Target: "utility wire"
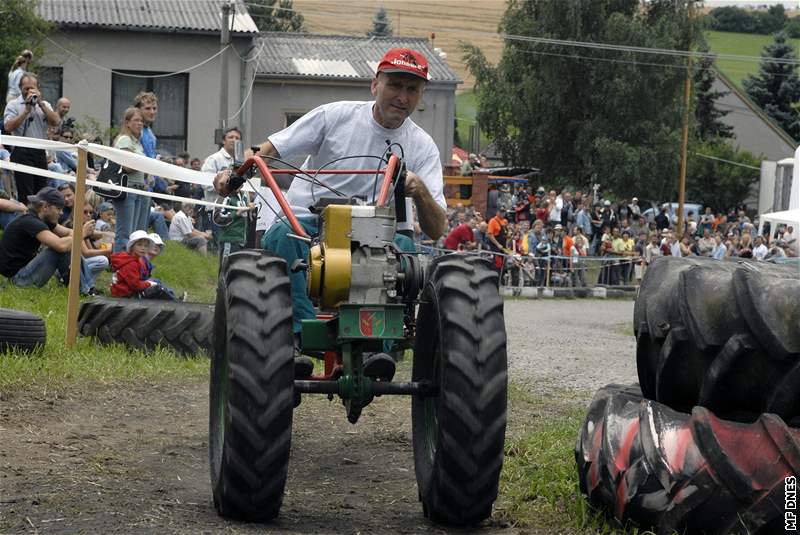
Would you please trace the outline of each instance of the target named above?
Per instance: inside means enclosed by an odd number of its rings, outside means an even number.
[[[78,54],[66,48],[46,35],[45,39],[60,49],[74,57],[79,61],[111,73],[122,76],[136,78],[163,78],[191,71],[200,67],[213,60],[220,55],[232,45],[229,45],[221,49],[212,56],[193,66],[169,73],[154,75],[140,75],[123,72],[95,63],[82,57]]]

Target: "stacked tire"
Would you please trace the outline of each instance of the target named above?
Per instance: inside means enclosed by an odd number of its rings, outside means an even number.
[[[749,261],[721,262],[708,259],[664,257],[652,263],[644,277],[634,309],[634,331],[637,341],[637,368],[641,389],[611,385],[600,390],[593,400],[575,450],[581,489],[597,505],[608,508],[620,522],[632,521],[647,526],[658,525],[658,533],[779,533],[783,530],[785,485],[800,473],[800,270],[796,267]]]
[[[214,309],[213,305],[155,300],[143,300],[100,298],[93,298],[82,303],[79,313],[78,328],[81,335],[95,337],[103,344],[122,343],[132,348],[150,352],[159,347],[169,347],[181,355],[190,356],[202,353],[211,354],[213,343],[213,331]]]

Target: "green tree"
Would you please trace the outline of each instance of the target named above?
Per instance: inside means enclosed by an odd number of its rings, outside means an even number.
[[[792,44],[787,43],[786,34],[782,32],[775,35],[773,43],[764,47],[761,54],[762,60],[757,74],[748,76],[743,82],[744,88],[752,100],[759,106],[791,136],[796,140],[800,140],[800,114],[795,106],[800,98],[800,79],[797,72],[797,64],[781,63],[774,60],[797,60]]]
[[[384,37],[393,35],[393,29],[389,18],[388,13],[384,7],[379,7],[372,21],[373,25],[373,29],[366,34],[369,36]]]
[[[248,4],[248,12],[253,19],[260,31],[299,32],[305,31],[304,24],[304,17],[300,12],[294,9],[292,0],[251,0]]]
[[[42,56],[43,52],[42,42],[44,38],[52,29],[52,25],[38,16],[35,9],[35,2],[31,0],[1,0],[0,5],[0,66],[2,66],[2,75],[0,75],[0,94],[4,97],[7,91],[8,78],[7,73],[21,51],[29,48],[34,54],[34,69],[36,60]]]
[[[491,66],[479,49],[464,45],[465,60],[476,81],[478,105],[477,120],[508,162],[541,168],[550,181],[586,186],[599,181],[604,188],[642,197],[662,199],[673,197],[677,184],[681,130],[681,98],[685,72],[681,58],[660,58],[634,53],[540,44],[521,40],[507,40],[498,66]],[[667,0],[599,0],[588,2],[577,0],[512,0],[501,23],[500,32],[512,35],[541,36],[557,39],[686,50],[690,25],[686,4]]]
[[[730,142],[718,139],[695,145],[688,161],[686,197],[696,202],[700,202],[717,210],[726,210],[744,201],[750,193],[752,186],[759,177],[760,171],[760,159],[746,151],[736,149]]]
[[[733,138],[732,127],[723,123],[720,119],[728,114],[728,110],[721,110],[715,105],[718,99],[729,93],[715,90],[713,86],[717,76],[714,66],[714,58],[703,57],[698,62],[694,77],[696,133],[699,139],[705,141],[714,138]]]

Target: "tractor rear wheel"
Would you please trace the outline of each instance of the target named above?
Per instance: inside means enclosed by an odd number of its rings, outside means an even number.
[[[209,447],[212,488],[215,505],[221,516],[248,521],[267,521],[277,516],[281,506],[288,468],[292,429],[294,382],[292,318],[292,303],[285,261],[269,252],[248,250],[229,255],[220,276],[215,310],[214,343],[210,387]]]
[[[497,275],[488,262],[477,257],[454,254],[434,260],[429,269],[429,276],[421,297],[412,372],[413,381],[429,380],[438,387],[438,396],[412,398],[412,424],[416,477],[425,515],[435,521],[456,525],[473,525],[491,516],[492,505],[497,496],[500,473],[502,467],[506,420],[507,369],[506,338],[502,300],[499,294]]]

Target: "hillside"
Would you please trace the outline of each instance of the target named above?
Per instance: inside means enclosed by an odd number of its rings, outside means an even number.
[[[495,34],[506,5],[505,0],[482,0],[478,3],[466,0],[338,0],[334,2],[327,0],[295,0],[294,5],[304,16],[308,30],[313,33],[355,35],[365,35],[372,27],[372,19],[379,7],[384,7],[387,11],[396,35],[429,38],[435,33],[434,46],[443,50],[447,55],[447,62],[465,83],[458,89],[470,89],[475,83],[462,62],[459,41],[468,42],[482,49],[492,63],[497,62],[502,50],[502,42]]]
[[[764,35],[724,32],[709,31],[705,33],[711,51],[722,54],[730,54],[752,56],[760,56],[763,47],[772,42],[772,36]],[[757,61],[734,60],[728,59],[721,59],[717,61],[719,68],[741,88],[743,79],[749,74],[757,73],[759,65]],[[790,39],[796,50],[800,45],[800,39]]]

